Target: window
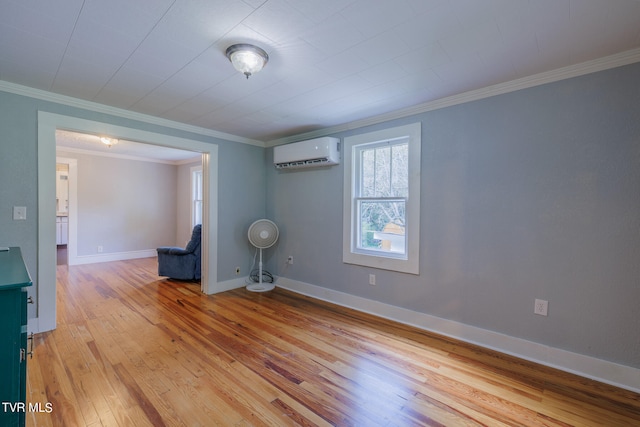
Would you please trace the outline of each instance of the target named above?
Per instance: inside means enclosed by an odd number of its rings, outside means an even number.
[[[202,216],[203,194],[203,183],[202,166],[195,166],[191,168],[191,189],[192,209],[191,207],[192,215],[192,228],[198,224],[202,224]]]
[[[344,212],[343,227],[343,262],[415,274],[419,274],[419,212],[421,124],[417,123],[345,138]]]

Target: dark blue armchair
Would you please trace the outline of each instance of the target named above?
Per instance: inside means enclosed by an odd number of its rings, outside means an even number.
[[[196,225],[193,230],[191,238],[185,249],[177,247],[161,247],[157,248],[158,258],[158,275],[181,280],[200,280],[201,276],[201,225]]]

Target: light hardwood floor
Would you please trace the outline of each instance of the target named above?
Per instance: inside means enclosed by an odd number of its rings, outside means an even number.
[[[629,426],[640,425],[640,395],[616,388],[299,295],[279,289],[263,294],[237,290],[211,296],[200,294],[198,284],[166,280],[156,276],[156,260],[148,259],[58,268],[58,329],[35,336],[35,354],[28,364],[27,402],[41,406],[43,412],[28,412],[27,426],[275,426],[290,425],[313,426]]]

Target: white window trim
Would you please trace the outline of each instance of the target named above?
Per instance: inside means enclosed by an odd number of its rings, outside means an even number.
[[[419,274],[420,206],[420,173],[421,151],[421,123],[411,124],[344,138],[344,178],[343,229],[343,263],[353,264],[382,269],[414,274]],[[392,140],[403,137],[409,137],[408,165],[409,169],[409,195],[406,206],[406,236],[407,254],[406,259],[375,253],[360,253],[355,250],[356,234],[356,215],[357,209],[355,204],[356,184],[356,168],[355,147],[362,144],[369,144],[386,140]]]

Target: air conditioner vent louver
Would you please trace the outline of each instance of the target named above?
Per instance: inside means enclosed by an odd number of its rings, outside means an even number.
[[[339,138],[324,137],[311,140],[278,146],[274,147],[274,163],[277,169],[283,169],[306,168],[328,166],[336,165],[340,163]]]
[[[331,162],[326,158],[321,158],[317,159],[313,159],[301,161],[297,161],[286,163],[280,163],[276,164],[276,168],[280,169],[291,168],[299,168],[317,166],[332,165],[336,164]]]

